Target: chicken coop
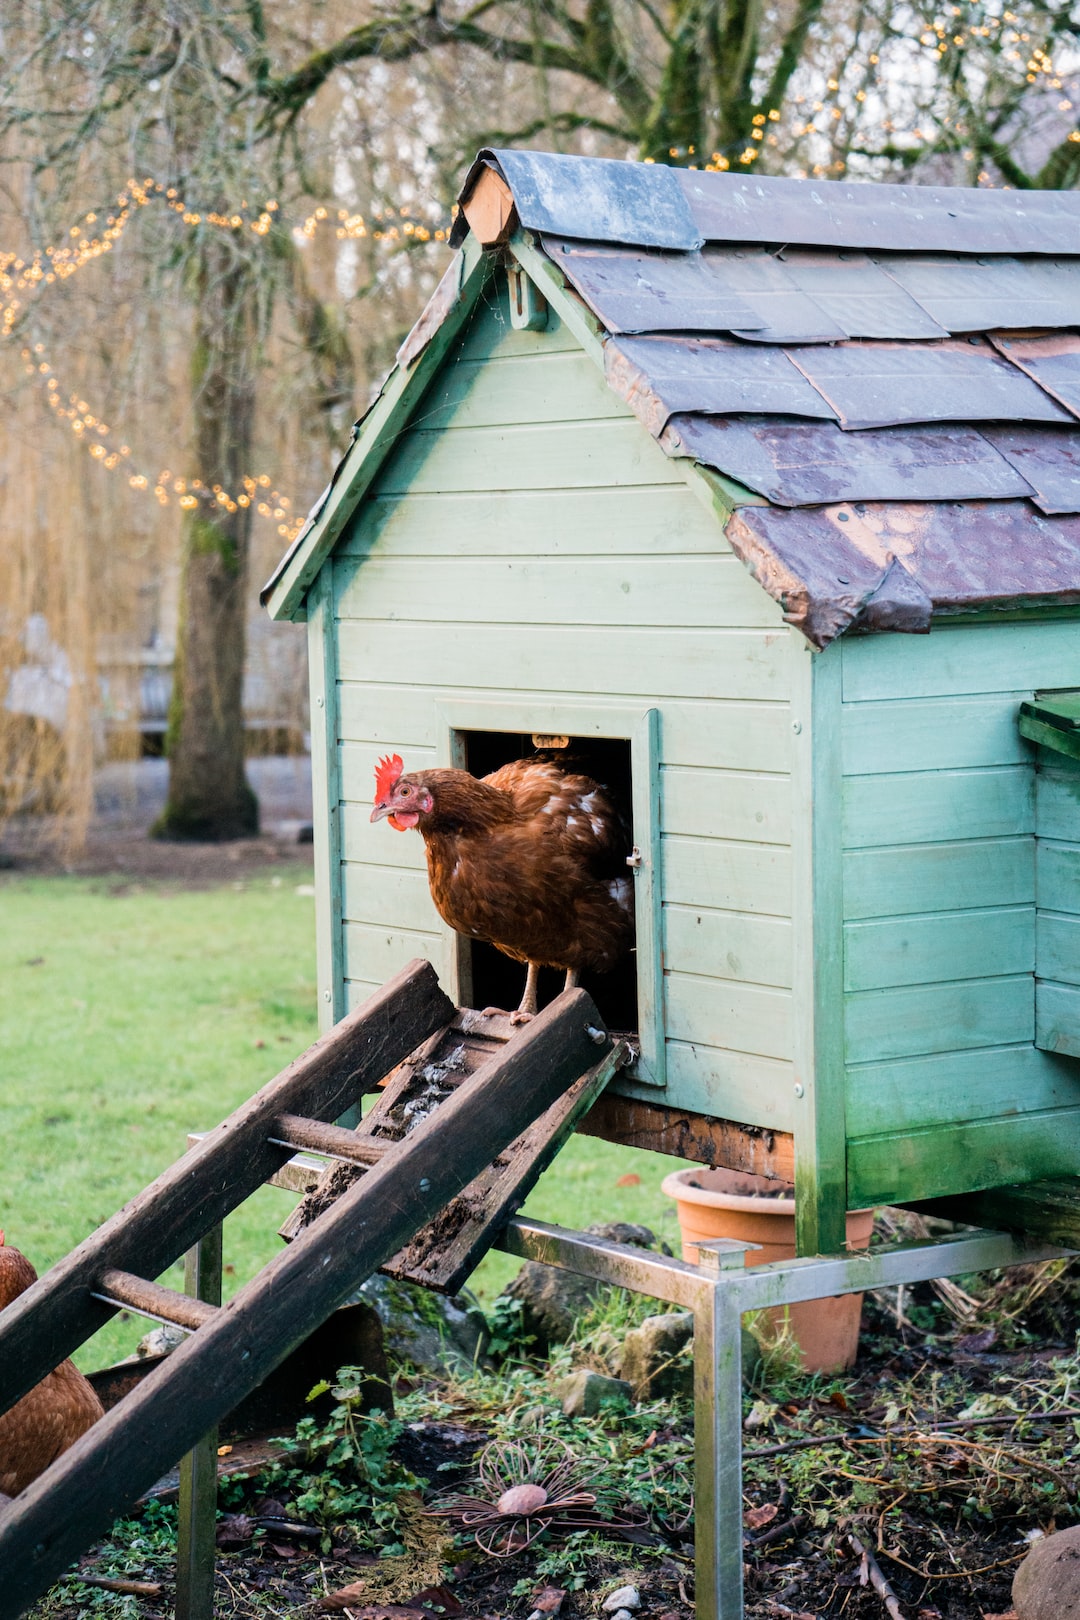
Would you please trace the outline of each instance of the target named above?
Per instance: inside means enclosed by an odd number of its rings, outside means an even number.
[[[312,689],[320,1002],[329,1025],[416,956],[427,956],[459,1005],[511,1004],[496,953],[451,934],[430,901],[421,838],[392,838],[369,823],[376,756],[397,750],[409,769],[456,764],[480,774],[540,746],[568,749],[623,783],[632,812],[637,948],[624,975],[590,987],[612,1026],[635,1031],[637,1060],[616,1082],[624,1138],[753,1169],[794,1167],[802,1253],[840,1249],[845,1208],[933,1199],[1075,1173],[1080,1148],[1080,196],[782,180],[514,151],[485,151],[467,177],[453,235],[456,254],[328,487],[263,595],[273,618],[308,621]]]

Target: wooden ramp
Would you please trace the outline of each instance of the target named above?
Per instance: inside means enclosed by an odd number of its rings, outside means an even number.
[[[494,1154],[488,1165],[397,1253],[380,1266],[382,1272],[447,1294],[456,1293],[575,1128],[627,1051],[596,1028],[593,1038],[611,1053],[599,1066],[586,1070],[507,1148]],[[293,1139],[337,1162],[326,1170],[279,1230],[290,1242],[364,1173],[362,1167],[378,1161],[391,1144],[402,1140],[520,1034],[506,1016],[488,1017],[470,1009],[459,1009],[449,1023],[411,1054],[384,1082],[377,1102],[354,1132],[323,1125],[307,1132],[294,1128]]]
[[[452,1288],[475,1261],[623,1059],[585,991],[567,991],[522,1029],[486,1028],[451,1005],[428,962],[414,962],[251,1099],[0,1314],[0,1412],[5,1410],[122,1307],[146,1311],[189,1329],[191,1337],[9,1506],[0,1510],[0,1620],[14,1620],[126,1509],[300,1344],[374,1272],[393,1258],[396,1273]],[[301,1149],[338,1158],[347,1174],[306,1204],[289,1245],[225,1306],[214,1306],[153,1282]],[[392,1072],[379,1106],[357,1133],[330,1124]]]

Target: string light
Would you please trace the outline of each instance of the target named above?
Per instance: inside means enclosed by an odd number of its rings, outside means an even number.
[[[268,235],[280,206],[274,198],[254,209],[245,199],[230,213],[211,211],[204,213],[189,207],[177,187],[168,187],[150,177],[140,181],[131,177],[115,201],[115,208],[102,219],[98,211],[90,211],[67,231],[68,240],[36,250],[27,259],[14,252],[0,251],[0,295],[6,299],[0,311],[0,336],[10,335],[24,305],[17,295],[65,280],[114,249],[135,214],[157,198],[189,227],[205,225],[227,232],[242,233],[246,228],[259,238]],[[449,237],[449,227],[436,227],[404,206],[392,212],[374,211],[369,221],[362,214],[319,207],[291,232],[296,241],[311,241],[322,227],[334,226],[337,240],[353,240],[370,236],[375,241],[445,242]]]
[[[265,237],[279,220],[280,208],[275,198],[254,206],[245,198],[232,211],[203,211],[190,207],[179,188],[149,178],[128,180],[110,212],[87,211],[59,242],[26,256],[0,251],[0,337],[12,336],[26,303],[18,294],[38,295],[42,288],[65,280],[113,250],[137,212],[157,199],[189,227],[207,226],[227,232]],[[951,49],[964,50],[972,40],[988,40],[1025,73],[1026,83],[1044,82],[1059,93],[1064,84],[1049,52],[1032,43],[1017,14],[1009,10],[967,25],[954,21],[963,16],[963,7],[954,4],[947,20],[940,16],[925,26],[917,42],[940,59]],[[141,472],[128,472],[130,488],[152,494],[163,507],[175,499],[186,512],[203,504],[229,512],[250,505],[258,516],[277,523],[280,536],[291,541],[301,524],[267,476],[243,479],[243,489],[235,494],[191,480],[188,484],[163,470],[155,479]],[[363,213],[320,205],[289,230],[298,245],[314,240],[321,230],[332,230],[337,241],[370,239],[391,244],[446,242],[450,227],[437,227],[405,206]],[[85,401],[64,398],[39,343],[22,351],[27,371],[45,379],[50,406],[66,419],[91,456],[110,472],[128,464],[129,446],[111,444],[110,429],[93,415]],[[754,165],[764,144],[776,147],[779,138],[766,127],[782,120],[779,108],[753,114],[744,149],[735,156],[715,151],[702,166],[710,173]],[[894,140],[921,144],[930,138],[922,128],[903,132],[887,117],[879,127]],[[839,159],[801,171],[801,176],[845,172],[846,164]],[[795,138],[823,133],[811,118],[791,129]],[[677,161],[696,157],[694,146],[670,146],[667,157]],[[840,78],[827,78],[825,94],[832,100],[840,94]],[[832,121],[843,119],[843,108],[835,104],[826,109]],[[977,184],[994,187],[989,172],[979,171]],[[880,89],[880,77],[870,73],[863,84]],[[866,103],[867,88],[854,90],[854,102]],[[1073,111],[1071,99],[1056,103],[1060,112]],[[1068,142],[1080,145],[1080,128],[1067,135]],[[866,58],[873,69],[881,66],[878,52]],[[812,102],[814,114],[826,112],[824,101]],[[793,100],[800,105],[807,99],[799,93]],[[968,149],[963,157],[972,162],[975,154]]]
[[[0,251],[0,294],[6,299],[0,310],[0,337],[11,337],[25,303],[17,295],[62,282],[113,249],[137,211],[158,197],[189,227],[204,225],[236,233],[248,228],[258,237],[268,235],[280,206],[270,199],[254,211],[245,199],[235,211],[202,213],[189,207],[176,187],[166,187],[152,178],[139,181],[131,178],[116,199],[115,210],[102,221],[96,211],[89,212],[66,233],[70,239],[35,251],[29,258]],[[304,520],[292,512],[292,500],[280,492],[267,474],[243,478],[241,490],[230,492],[217,485],[208,488],[200,479],[184,480],[163,469],[154,477],[130,467],[130,446],[113,442],[112,431],[76,394],[65,398],[40,341],[21,351],[26,373],[44,380],[48,405],[57,417],[68,422],[73,433],[94,461],[110,472],[125,468],[130,489],[151,494],[163,508],[175,500],[183,511],[233,512],[250,506],[256,516],[276,523],[279,536],[291,544]],[[361,238],[370,234],[375,241],[410,239],[421,243],[446,241],[450,231],[415,218],[409,209],[401,206],[393,216],[375,211],[373,229],[361,214],[337,210],[335,235],[339,240]],[[291,233],[297,240],[311,240],[332,218],[329,210],[321,206]]]
[[[65,396],[40,341],[20,351],[26,374],[43,379],[48,405],[58,419],[68,423],[77,440],[86,447],[89,456],[107,471],[122,471],[131,490],[152,495],[163,508],[175,501],[187,513],[202,507],[206,514],[233,513],[242,508],[252,508],[256,516],[276,523],[279,537],[291,544],[304,520],[292,511],[292,500],[276,488],[267,473],[242,478],[240,490],[231,493],[218,483],[209,487],[199,478],[186,480],[164,467],[153,477],[133,465],[130,445],[118,441],[111,426],[93,413],[87,401],[74,393]]]

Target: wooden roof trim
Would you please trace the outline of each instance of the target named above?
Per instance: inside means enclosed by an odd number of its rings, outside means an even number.
[[[494,260],[471,235],[460,249],[460,276],[457,300],[421,351],[407,363],[396,365],[367,415],[363,418],[356,438],[338,471],[322,508],[309,530],[271,584],[264,599],[269,616],[275,620],[300,620],[307,616],[304,605],[307,591],[342,533],[357,504],[374,479],[450,347],[471,314],[495,267]]]
[[[512,191],[503,178],[494,168],[484,167],[480,171],[471,189],[462,196],[461,208],[471,232],[485,249],[504,244],[518,226],[518,219]]]

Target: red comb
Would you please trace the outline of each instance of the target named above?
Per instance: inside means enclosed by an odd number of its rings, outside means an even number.
[[[395,755],[383,757],[378,763],[375,774],[376,784],[376,802],[381,803],[392,791],[403,771],[403,762],[400,756]]]

